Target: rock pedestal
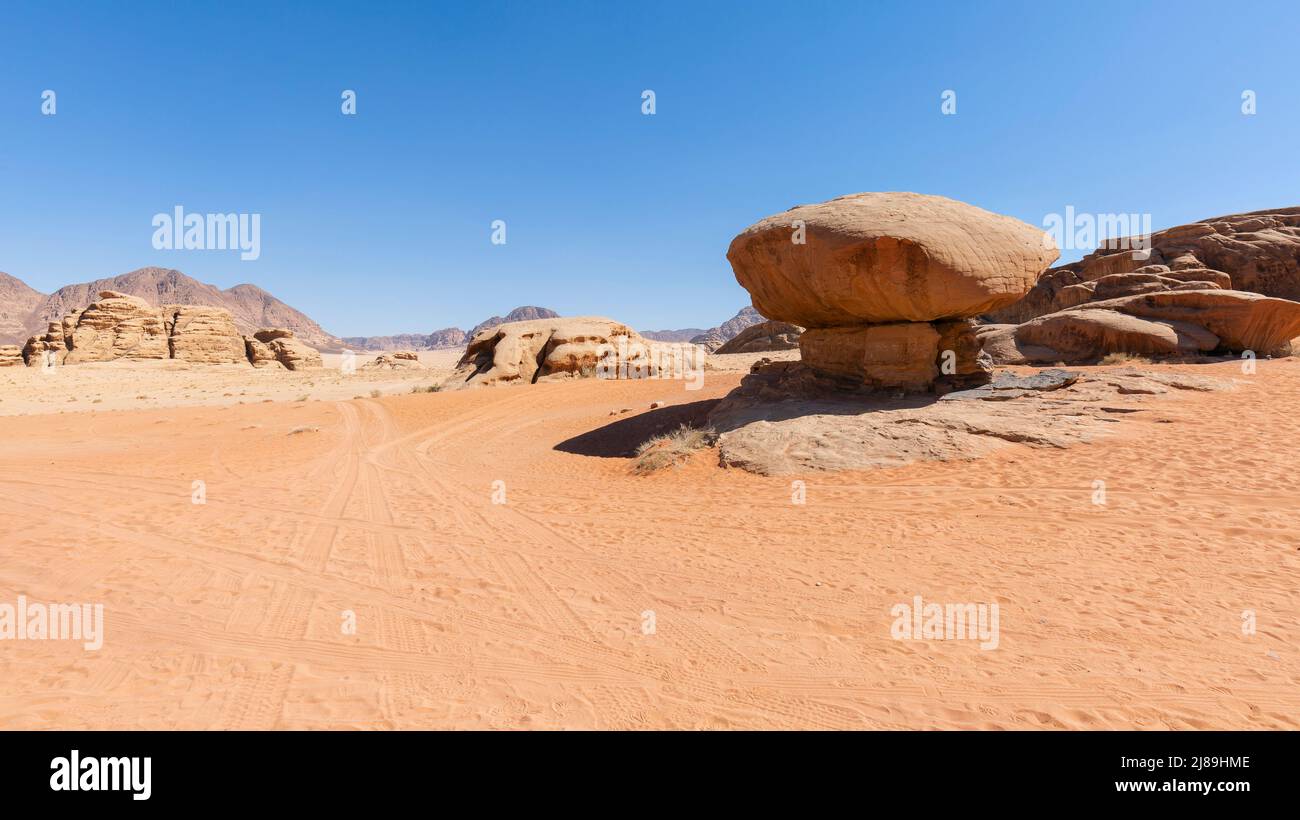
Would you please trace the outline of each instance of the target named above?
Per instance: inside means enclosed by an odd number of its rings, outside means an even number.
[[[924,391],[975,385],[990,379],[993,364],[981,351],[969,318],[1020,300],[1059,253],[1048,236],[1030,225],[947,198],[909,193],[865,193],[796,208],[756,223],[734,239],[727,254],[739,283],[750,292],[755,308],[768,318],[809,328],[799,337],[802,360],[816,371],[871,387]]]

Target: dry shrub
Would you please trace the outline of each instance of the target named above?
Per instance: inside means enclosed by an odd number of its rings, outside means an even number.
[[[1105,355],[1099,362],[1100,365],[1143,364],[1154,364],[1155,362],[1149,357],[1142,355],[1124,352],[1115,352]]]
[[[677,466],[689,459],[693,452],[712,446],[716,439],[716,435],[712,430],[690,427],[683,425],[672,432],[653,437],[640,445],[632,465],[632,470],[635,474],[642,475],[650,474],[671,466]]]

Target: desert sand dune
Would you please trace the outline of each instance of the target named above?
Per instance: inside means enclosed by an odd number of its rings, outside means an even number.
[[[0,417],[0,589],[36,600],[104,603],[106,636],[98,652],[68,641],[0,641],[0,724],[8,728],[927,728],[1300,728],[1300,587],[1300,499],[1294,486],[1294,444],[1300,437],[1300,360],[1265,361],[1247,378],[1232,364],[1167,367],[1239,381],[1236,391],[1153,397],[1147,410],[1126,415],[1114,436],[1064,451],[1013,447],[976,461],[918,464],[866,473],[806,475],[807,503],[793,504],[791,480],[722,469],[708,450],[678,469],[638,478],[625,457],[590,455],[566,445],[629,418],[616,413],[718,399],[740,382],[740,372],[711,372],[700,392],[673,382],[575,382],[356,399],[341,387],[323,401],[150,407]],[[919,594],[929,601],[998,602],[1001,645],[988,652],[968,641],[900,641],[890,638],[890,608]],[[1243,635],[1242,612],[1256,612],[1258,633]],[[1108,504],[1091,503],[1097,479],[1107,482]],[[206,504],[193,504],[194,481],[204,481]]]

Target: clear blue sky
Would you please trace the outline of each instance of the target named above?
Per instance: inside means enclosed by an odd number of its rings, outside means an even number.
[[[1218,214],[1300,203],[1300,14],[1295,3],[714,2],[672,3],[145,3],[6,3],[0,7],[0,268],[43,290],[152,265],[173,267],[222,287],[253,281],[342,335],[375,335],[469,324],[522,303],[608,315],[647,329],[715,325],[749,302],[723,256],[732,237],[751,222],[793,205],[866,190],[910,190],[951,196],[1042,226],[1045,215],[1065,210],[1150,213],[1157,228]],[[236,253],[154,250],[150,219],[180,203],[191,211],[262,213],[262,256],[242,263]],[[342,89],[358,91],[358,116],[340,114]],[[507,220],[507,245],[489,242],[493,219]],[[56,117],[39,113],[44,89],[58,93]],[[941,115],[940,94],[957,91],[957,116]],[[657,114],[641,115],[641,90],[657,92]],[[1245,88],[1257,92],[1257,115],[1240,113]]]

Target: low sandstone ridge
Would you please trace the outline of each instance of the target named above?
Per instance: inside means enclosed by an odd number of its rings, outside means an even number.
[[[483,329],[471,339],[447,386],[458,387],[519,383],[526,384],[568,378],[597,375],[597,367],[611,363],[610,353],[615,353],[618,365],[624,368],[643,369],[651,367],[653,343],[626,325],[604,317],[556,317],[506,323]],[[610,372],[610,378],[619,378],[621,374]]]
[[[102,291],[86,308],[68,313],[58,322],[50,322],[45,334],[31,337],[21,351],[19,361],[14,361],[12,353],[0,348],[0,365],[23,363],[30,367],[122,360],[174,359],[199,364],[251,364],[257,367],[274,366],[292,369],[321,366],[320,353],[297,340],[289,329],[259,330],[252,338],[240,335],[230,311],[223,308],[195,305],[175,305],[153,306],[141,298],[114,291]]]
[[[1047,270],[1020,301],[988,312],[985,319],[993,323],[1020,323],[1094,299],[1086,293],[1116,275],[1155,274],[1172,279],[1213,281],[1222,289],[1232,288],[1276,298],[1300,300],[1300,207],[1289,207],[1212,218],[1155,232],[1145,241],[1113,240],[1078,261]],[[1098,293],[1096,299],[1112,298]]]
[[[419,370],[428,369],[420,362],[418,354],[414,351],[400,350],[381,354],[365,364],[361,365],[361,369],[368,370]]]
[[[1161,289],[1096,301],[1089,301],[1015,325],[985,325],[976,330],[982,348],[996,364],[1080,363],[1098,360],[1112,353],[1158,356],[1193,356],[1203,354],[1253,352],[1256,356],[1289,355],[1292,340],[1300,335],[1300,303],[1206,284],[1200,288]]]

